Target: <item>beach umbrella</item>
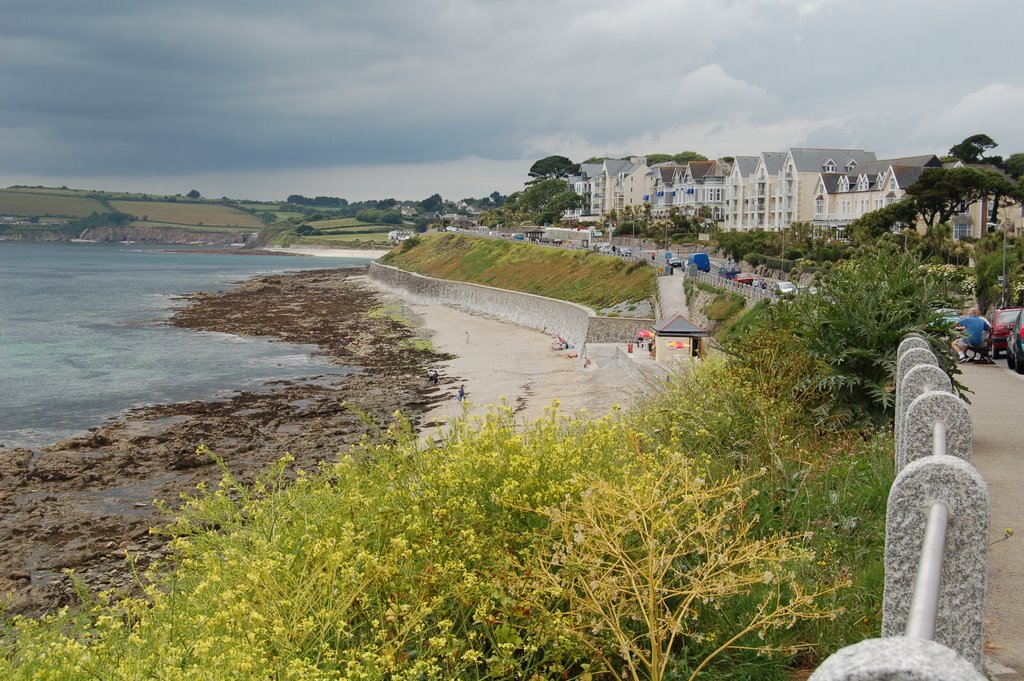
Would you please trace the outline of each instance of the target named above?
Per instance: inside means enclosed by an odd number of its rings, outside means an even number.
[[[646,329],[640,331],[638,335],[641,337],[646,338],[652,337],[654,334],[650,331]]]

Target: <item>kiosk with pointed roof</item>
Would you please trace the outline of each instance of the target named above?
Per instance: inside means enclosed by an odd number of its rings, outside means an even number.
[[[704,351],[705,339],[709,336],[708,332],[697,326],[681,315],[677,314],[671,317],[661,321],[654,326],[654,347],[655,359],[660,363],[668,363],[701,357]]]

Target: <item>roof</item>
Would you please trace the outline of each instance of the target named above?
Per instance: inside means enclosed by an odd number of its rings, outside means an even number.
[[[628,159],[605,159],[603,165],[609,176],[613,176],[617,175],[621,172],[628,166],[632,165]]]
[[[745,178],[753,174],[756,169],[758,161],[758,157],[754,156],[735,156],[734,168],[738,168],[740,175]]]
[[[825,188],[826,193],[831,194],[837,193],[839,184],[839,179],[844,175],[839,173],[821,173],[820,176]]]
[[[777,174],[782,167],[787,156],[787,152],[763,152],[761,155],[764,160],[766,171],[771,175]]]
[[[845,170],[851,160],[858,164],[876,160],[875,152],[856,149],[804,148],[798,147],[792,147],[789,152],[792,157],[798,172],[821,172],[826,163],[831,160],[841,169]]]
[[[906,189],[919,179],[925,168],[920,166],[892,165],[893,175],[894,175],[900,188]]]
[[[669,336],[707,336],[708,332],[698,327],[681,315],[678,314],[655,325],[654,330],[656,335]]]
[[[715,169],[716,163],[715,161],[691,161],[688,163],[689,171],[694,180],[699,180],[710,173]]]
[[[885,161],[887,164],[906,166],[935,167],[941,167],[942,163],[936,155],[932,154],[924,155],[889,159]]]

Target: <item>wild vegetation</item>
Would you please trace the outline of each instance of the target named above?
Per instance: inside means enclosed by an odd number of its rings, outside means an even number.
[[[484,418],[457,422],[439,444],[426,443],[399,417],[375,438],[313,474],[292,473],[287,458],[252,488],[226,477],[217,490],[198,490],[170,530],[173,554],[147,581],[144,599],[100,594],[90,605],[44,618],[9,622],[0,633],[0,672],[5,678],[406,679],[563,678],[586,679],[788,679],[843,645],[878,634],[885,502],[892,475],[892,439],[885,425],[891,410],[891,359],[897,340],[910,328],[926,332],[942,288],[911,256],[881,251],[838,267],[819,294],[755,310],[758,319],[727,343],[728,354],[688,367],[621,410],[599,419],[561,417],[554,408],[536,423],[518,423],[510,407],[497,406]],[[466,267],[487,269],[470,256]],[[429,247],[428,238],[405,252]]]
[[[599,310],[626,301],[641,301],[651,298],[655,291],[655,271],[643,261],[628,261],[615,256],[604,256],[577,250],[565,250],[503,240],[480,238],[454,233],[418,237],[405,241],[402,246],[382,258],[380,262],[430,276],[487,285],[568,300]]]
[[[887,436],[864,438],[818,430],[805,407],[822,396],[804,387],[805,372],[823,370],[782,343],[756,343],[775,370],[711,361],[625,412],[597,420],[560,418],[554,411],[535,424],[517,424],[509,408],[498,408],[483,420],[459,423],[440,446],[423,446],[405,422],[396,420],[376,445],[366,445],[318,473],[286,482],[287,459],[251,489],[226,478],[219,488],[191,500],[172,529],[174,554],[139,599],[101,596],[90,606],[37,620],[18,620],[3,630],[0,670],[7,679],[146,678],[158,669],[160,678],[401,679],[426,678],[788,678],[790,665],[808,664],[841,643],[876,630],[883,501],[890,469]]]

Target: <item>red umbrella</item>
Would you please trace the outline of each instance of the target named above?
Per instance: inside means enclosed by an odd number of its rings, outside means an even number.
[[[651,331],[644,329],[646,330],[639,331],[638,336],[645,338],[651,337],[654,335]]]

